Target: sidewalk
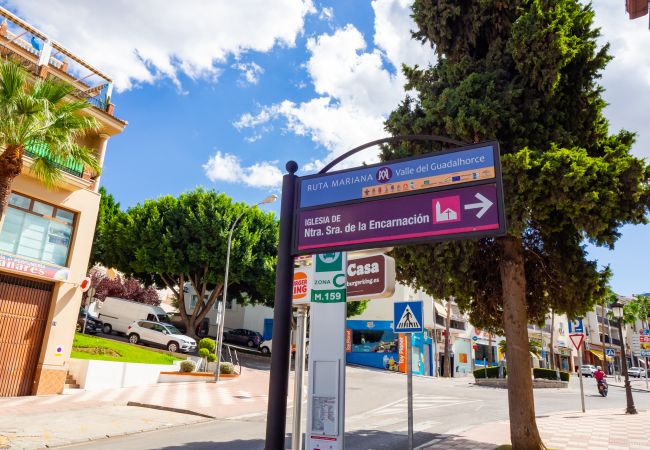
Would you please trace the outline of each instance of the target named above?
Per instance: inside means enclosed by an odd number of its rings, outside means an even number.
[[[637,390],[647,391],[650,390],[646,388],[646,382],[645,378],[630,378],[630,384],[632,389]],[[620,376],[618,382],[615,377],[609,375],[606,379],[609,386],[624,387],[624,378]]]
[[[57,446],[114,436],[190,424],[217,418],[222,419],[258,413],[266,411],[269,372],[246,368],[240,377],[221,379],[219,384],[199,382],[195,383],[167,383],[148,386],[90,391],[78,390],[61,395],[0,398],[0,448],[21,448],[30,449]]]
[[[650,434],[648,427],[650,412],[641,410],[638,415],[626,415],[619,409],[590,410],[586,413],[574,412],[560,413],[544,416],[537,416],[537,425],[545,445],[555,450],[645,450],[650,448]],[[424,450],[494,450],[496,446],[510,443],[508,420],[486,424],[472,428],[453,436],[444,436],[427,446],[420,447]]]

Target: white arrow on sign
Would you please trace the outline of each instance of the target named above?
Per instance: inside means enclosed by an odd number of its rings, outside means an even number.
[[[475,196],[480,202],[479,203],[467,204],[464,207],[465,210],[481,208],[476,215],[477,218],[481,218],[488,210],[494,203],[488,199],[480,193],[476,193]]]

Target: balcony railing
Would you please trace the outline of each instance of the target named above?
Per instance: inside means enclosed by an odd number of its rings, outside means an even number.
[[[60,158],[53,158],[50,154],[48,146],[43,143],[29,143],[25,148],[24,155],[32,158],[39,157],[47,158],[49,160],[60,170],[81,178],[83,176],[84,164],[71,158],[64,160]]]
[[[460,330],[465,330],[466,328],[466,324],[464,321],[460,321],[452,319],[450,322],[450,327],[451,329]],[[436,315],[436,324],[437,324],[443,327],[446,327],[446,319],[440,315]]]
[[[16,58],[31,72],[40,76],[53,76],[73,84],[76,89],[73,95],[87,101],[97,108],[112,115],[113,107],[110,103],[110,99],[112,92],[112,81],[104,74],[56,43],[51,41],[46,35],[15,16],[0,6],[0,20],[4,19],[0,24],[0,52],[1,56]],[[47,69],[43,73],[42,66]]]

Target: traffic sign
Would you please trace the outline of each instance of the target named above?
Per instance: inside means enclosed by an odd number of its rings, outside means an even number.
[[[316,255],[314,259],[314,272],[313,274],[314,282],[311,293],[311,302],[332,303],[346,302],[346,254],[341,252],[330,252]]]
[[[478,336],[473,336],[472,339],[475,343],[478,339]]]
[[[609,356],[613,357],[617,354],[615,354],[615,350],[611,348],[607,348],[606,351],[606,356]]]
[[[580,333],[573,333],[575,334],[570,334],[569,336],[575,348],[579,351],[581,346],[584,339],[584,334]]]
[[[505,233],[505,215],[498,143],[494,141],[452,150],[385,163],[329,173],[299,177],[297,208],[294,224],[293,254],[374,248],[393,245],[501,235]]]
[[[83,277],[85,278],[81,281],[79,286],[80,286],[82,292],[87,292],[91,286],[92,282],[91,278],[89,277]]]
[[[423,332],[423,312],[422,301],[410,301],[406,302],[394,302],[394,331],[397,333],[406,333]]]
[[[569,332],[572,333],[584,333],[583,320],[582,318],[578,318],[569,321]]]

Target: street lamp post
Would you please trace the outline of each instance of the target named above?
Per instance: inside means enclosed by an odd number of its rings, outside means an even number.
[[[619,334],[621,341],[621,347],[622,365],[621,369],[625,380],[626,402],[627,400],[626,414],[637,414],[632,395],[627,367],[625,343],[622,330],[623,308],[623,304],[617,301],[611,305],[612,310],[614,315],[617,319]]]
[[[224,326],[228,283],[229,267],[231,248],[231,244],[234,231],[242,217],[251,209],[263,204],[268,204],[274,202],[278,197],[274,194],[268,196],[263,200],[247,208],[236,218],[231,227],[229,233],[227,248],[227,254],[224,278],[222,302],[217,333],[217,339],[218,343],[215,349],[216,351],[216,368],[215,381],[218,382],[220,377],[220,364],[223,342],[223,332]]]

